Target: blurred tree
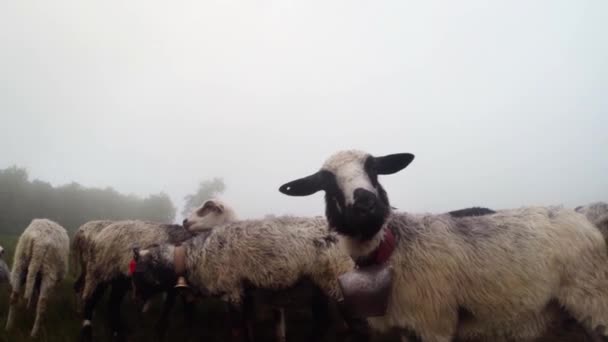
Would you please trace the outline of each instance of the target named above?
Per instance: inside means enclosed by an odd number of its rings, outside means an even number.
[[[140,215],[141,217],[145,217],[149,220],[160,222],[171,222],[175,219],[176,209],[173,204],[168,195],[164,193],[157,194],[151,195],[143,200]]]
[[[182,212],[182,216],[187,217],[191,211],[195,208],[199,206],[205,201],[214,197],[215,196],[224,192],[226,187],[222,178],[215,177],[215,178],[201,182],[196,193],[185,196],[185,204]]]
[[[57,187],[53,187],[50,183],[38,180],[29,181],[27,170],[14,166],[0,171],[0,232],[19,233],[28,225],[33,218],[48,218],[57,222],[72,232],[86,221],[97,219],[111,219],[115,220],[132,219],[139,219],[171,223],[175,217],[176,209],[167,194],[163,193],[151,195],[143,199],[134,195],[124,195],[109,187],[104,189],[96,188],[87,188],[75,182]]]

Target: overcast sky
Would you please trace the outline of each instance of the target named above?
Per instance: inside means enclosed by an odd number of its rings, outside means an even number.
[[[340,149],[357,148],[378,155],[401,152],[415,153],[416,159],[405,171],[381,178],[393,204],[401,210],[435,212],[477,205],[503,208],[534,204],[560,204],[574,206],[608,197],[608,1],[594,1],[402,1],[287,1],[260,0],[238,1],[51,1],[3,1],[0,5],[0,169],[15,164],[28,168],[30,176],[60,185],[74,180],[86,186],[113,187],[122,192],[144,195],[165,190],[180,207],[184,195],[193,191],[201,180],[221,175],[228,186],[224,196],[243,218],[286,213],[314,215],[323,213],[322,193],[306,198],[290,198],[277,192],[282,183],[315,172],[329,155]]]

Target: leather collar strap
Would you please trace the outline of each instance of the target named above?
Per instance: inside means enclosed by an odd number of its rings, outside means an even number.
[[[179,246],[175,246],[174,251],[174,265],[175,271],[178,276],[184,276],[185,274],[186,269],[185,260],[185,250],[184,246],[180,245]]]
[[[384,237],[382,241],[376,249],[369,255],[365,257],[359,258],[356,262],[357,266],[361,267],[375,264],[380,265],[386,263],[392,254],[395,248],[396,244],[396,240],[394,234],[388,226],[384,231]]]

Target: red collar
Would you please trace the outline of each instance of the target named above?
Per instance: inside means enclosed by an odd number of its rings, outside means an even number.
[[[131,275],[132,276],[135,271],[136,267],[136,261],[133,259],[132,259],[129,264],[129,275]]]
[[[380,265],[386,263],[392,254],[395,248],[396,244],[395,238],[394,234],[391,229],[387,227],[384,231],[384,238],[375,250],[369,255],[367,257],[361,258],[356,262],[358,266],[368,266],[372,264],[376,264]]]

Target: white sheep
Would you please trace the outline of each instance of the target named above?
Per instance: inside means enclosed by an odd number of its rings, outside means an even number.
[[[94,221],[89,221],[80,226],[75,233],[72,239],[71,249],[72,263],[80,266],[80,274],[75,282],[73,287],[78,299],[81,298],[86,272],[86,266],[90,256],[91,242],[96,235],[103,229],[116,221],[108,220],[92,220]]]
[[[65,229],[58,224],[48,219],[34,219],[21,235],[16,246],[13,262],[11,277],[12,292],[10,299],[10,305],[6,327],[7,331],[13,327],[16,306],[18,302],[18,297],[22,292],[28,307],[35,302],[35,291],[37,294],[37,305],[35,322],[31,332],[32,337],[38,336],[42,318],[46,310],[48,298],[52,295],[54,289],[65,277],[68,271],[69,245],[69,238]]]
[[[83,327],[81,333],[83,339],[90,339],[92,332],[92,316],[96,304],[105,291],[107,285],[112,287],[109,305],[110,324],[115,335],[121,331],[122,323],[120,317],[120,304],[124,296],[131,286],[129,264],[132,257],[132,247],[139,245],[147,245],[166,242],[179,243],[189,239],[201,232],[207,231],[215,225],[230,221],[235,218],[234,212],[228,205],[217,199],[207,200],[202,206],[196,209],[191,218],[198,217],[195,224],[184,226],[134,220],[120,221],[115,222],[104,228],[90,241],[89,258],[87,263],[82,298],[84,305]],[[175,292],[170,291],[158,325],[159,333],[165,332],[167,316],[175,298]]]
[[[604,236],[608,238],[608,203],[604,202],[594,202],[587,205],[578,207],[574,210],[583,214],[601,231]]]
[[[249,288],[272,290],[290,290],[303,279],[308,279],[322,290],[326,296],[336,301],[342,299],[337,277],[353,269],[354,263],[340,246],[336,235],[328,231],[326,219],[320,218],[282,217],[237,221],[216,227],[207,234],[202,234],[185,242],[179,247],[172,244],[163,244],[135,251],[136,269],[133,278],[137,293],[159,291],[173,285],[177,276],[186,275],[191,287],[201,293],[214,296],[221,296],[226,302],[230,303],[231,317],[238,322],[242,319],[241,305],[246,298],[245,291]],[[179,248],[184,254],[185,263],[183,272],[178,271],[174,261]]]
[[[539,332],[519,330],[527,321],[536,318],[554,299],[588,330],[605,327],[608,323],[608,255],[602,234],[582,215],[572,210],[556,207],[528,207],[500,211],[489,215],[459,218],[448,215],[414,215],[392,212],[386,192],[378,181],[378,175],[393,174],[405,168],[415,157],[411,154],[398,154],[376,157],[360,151],[351,150],[339,152],[330,157],[319,171],[309,176],[282,185],[279,189],[282,193],[293,196],[305,196],[325,190],[326,214],[330,227],[343,237],[350,255],[361,265],[368,263],[391,265],[395,271],[392,293],[385,316],[367,318],[373,328],[383,331],[393,328],[412,331],[425,342],[448,341],[469,331],[497,333],[506,338],[522,340]]]

